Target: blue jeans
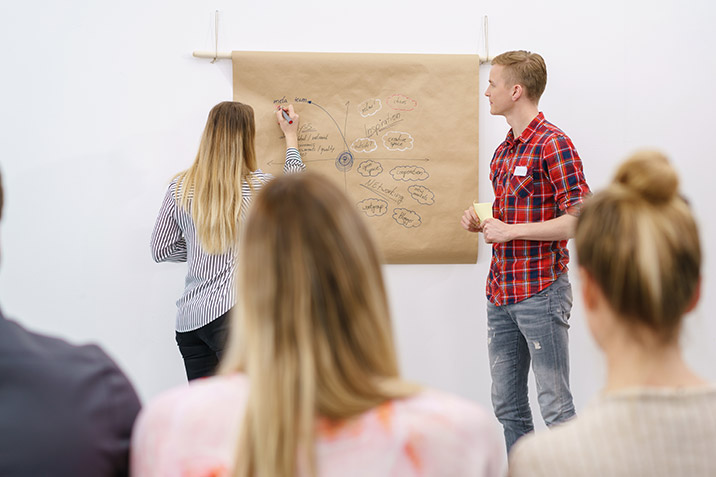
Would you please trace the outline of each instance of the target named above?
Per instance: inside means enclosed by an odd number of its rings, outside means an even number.
[[[487,307],[488,327],[488,345],[492,382],[492,401],[495,415],[503,426],[508,453],[514,443],[523,435],[534,429],[528,396],[528,373],[531,362],[535,378],[540,409],[546,425],[550,426],[571,419],[575,414],[569,383],[568,322],[572,305],[572,292],[567,273],[563,272],[557,280],[545,289],[529,298],[514,304],[496,306],[488,301]]]

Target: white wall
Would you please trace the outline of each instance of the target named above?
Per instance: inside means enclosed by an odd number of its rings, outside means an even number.
[[[220,49],[424,53],[474,53],[480,51],[482,15],[489,15],[490,53],[522,48],[542,53],[548,63],[549,81],[540,109],[571,136],[583,159],[589,184],[596,190],[606,185],[617,163],[638,146],[654,146],[668,152],[681,172],[684,188],[700,219],[706,257],[703,302],[690,321],[685,340],[689,361],[705,376],[716,382],[715,324],[708,313],[716,304],[715,257],[708,245],[716,240],[716,212],[711,205],[715,157],[709,115],[716,105],[714,58],[716,8],[709,1],[581,2],[562,0],[497,2],[446,0],[439,3],[364,1],[353,4],[332,1],[262,2],[126,0],[122,2],[16,1],[0,2],[0,43],[4,48],[0,94],[1,163],[7,203],[1,229],[0,303],[4,313],[32,328],[63,336],[75,342],[98,341],[122,364],[145,399],[184,381],[182,362],[173,340],[174,303],[183,286],[184,265],[154,264],[149,257],[148,240],[169,177],[192,162],[208,109],[219,101],[231,98],[231,63],[192,59],[192,50],[212,48],[213,10],[221,10]],[[486,348],[484,285],[490,249],[481,243],[477,265],[385,266],[403,370],[408,377],[456,392],[489,406],[489,379]],[[596,392],[603,377],[600,357],[587,334],[579,296],[576,292],[571,344],[573,388],[578,409]],[[508,130],[503,117],[490,117],[485,100],[480,109],[480,201],[492,200],[487,170],[491,154]],[[481,68],[481,91],[485,88],[489,67]]]

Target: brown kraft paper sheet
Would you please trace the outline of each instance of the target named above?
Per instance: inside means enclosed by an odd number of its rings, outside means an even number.
[[[478,196],[478,56],[473,55],[251,52],[233,52],[233,100],[252,105],[256,119],[256,150],[260,169],[276,175],[281,175],[285,154],[285,144],[274,114],[276,106],[292,104],[299,115],[299,148],[307,169],[324,175],[344,189],[371,228],[386,263],[475,263],[477,256],[477,234],[469,234],[459,226],[462,213]]]

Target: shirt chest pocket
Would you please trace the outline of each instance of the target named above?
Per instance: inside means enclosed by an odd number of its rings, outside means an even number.
[[[530,169],[524,176],[519,176],[513,175],[509,178],[508,189],[509,194],[517,197],[521,199],[524,199],[532,195],[534,191],[534,186],[532,172]]]

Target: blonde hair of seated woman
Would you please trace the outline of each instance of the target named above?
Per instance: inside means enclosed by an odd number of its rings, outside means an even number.
[[[237,450],[236,476],[295,476],[297,462],[308,475],[316,475],[314,420],[319,416],[334,420],[347,419],[361,414],[389,400],[414,395],[420,388],[400,379],[388,304],[381,272],[381,263],[371,236],[354,206],[339,189],[320,177],[308,173],[278,179],[268,184],[254,202],[252,211],[246,223],[241,252],[243,263],[239,276],[240,297],[235,324],[220,372],[226,374],[242,371],[248,375],[251,386]]]

